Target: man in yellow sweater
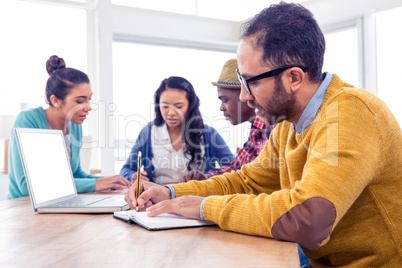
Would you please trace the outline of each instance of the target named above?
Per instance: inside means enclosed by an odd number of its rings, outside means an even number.
[[[391,112],[380,99],[366,91],[345,83],[336,74],[322,73],[325,44],[323,35],[311,13],[301,6],[282,2],[264,10],[246,22],[237,53],[238,59],[238,74],[242,85],[240,98],[256,110],[257,114],[278,123],[265,147],[257,158],[237,171],[213,177],[205,181],[195,181],[163,187],[144,182],[138,202],[141,209],[147,208],[150,216],[171,212],[216,223],[223,229],[253,235],[270,237],[275,239],[297,242],[303,249],[312,267],[400,267],[402,260],[402,136],[401,129]],[[136,207],[135,187],[131,187],[125,199],[132,207]]]

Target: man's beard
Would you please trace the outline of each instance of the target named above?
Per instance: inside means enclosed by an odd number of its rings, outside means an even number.
[[[260,109],[260,116],[269,122],[270,125],[275,125],[285,120],[291,121],[300,109],[300,106],[297,100],[295,95],[293,93],[287,94],[281,79],[278,76],[275,80],[274,92],[271,99],[267,100],[261,105],[255,101],[250,102],[251,106]]]

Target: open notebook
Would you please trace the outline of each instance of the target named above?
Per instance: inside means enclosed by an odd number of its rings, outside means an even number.
[[[135,223],[151,231],[181,228],[195,227],[215,225],[214,223],[207,222],[207,221],[191,219],[177,214],[169,213],[162,214],[154,217],[148,217],[147,214],[149,212],[138,212],[135,210],[130,210],[128,211],[118,211],[114,212],[114,217],[118,219],[126,221],[130,223]]]

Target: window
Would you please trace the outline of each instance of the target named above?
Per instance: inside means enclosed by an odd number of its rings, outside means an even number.
[[[15,116],[22,110],[26,108],[32,108],[40,106],[47,107],[45,99],[45,87],[48,76],[45,67],[46,60],[54,54],[64,58],[68,67],[72,67],[86,72],[87,67],[86,62],[86,14],[84,10],[20,1],[0,1],[0,25],[8,25],[0,28],[0,35],[4,37],[0,45],[0,78],[1,82],[0,87],[0,115]],[[74,16],[74,20],[69,19]]]
[[[353,28],[349,29],[344,29],[333,32],[325,33],[326,46],[326,50],[324,60],[323,72],[335,73],[335,74],[339,75],[342,80],[357,87],[361,86],[359,82],[358,67],[359,67],[358,50],[358,33],[357,28]]]
[[[400,126],[402,126],[402,108],[401,104],[402,98],[402,86],[400,82],[400,78],[402,71],[402,29],[398,26],[402,24],[402,8],[395,9],[379,13],[377,13],[376,18],[377,51],[377,71],[378,75],[377,79],[378,85],[378,95],[387,105],[391,110],[398,121]]]
[[[22,109],[42,106],[47,107],[45,100],[45,87],[48,76],[45,66],[47,59],[54,54],[64,58],[68,67],[72,67],[86,72],[87,68],[86,26],[86,14],[84,10],[20,1],[7,1],[0,1],[0,34],[2,38],[0,45],[0,96],[0,115],[17,115]]]
[[[116,159],[115,172],[119,172],[127,158],[141,129],[149,122],[154,119],[153,95],[163,79],[172,76],[180,76],[186,78],[192,83],[201,102],[200,108],[205,124],[212,126],[220,133],[230,148],[235,152],[237,146],[242,147],[243,142],[248,138],[250,124],[246,123],[236,126],[232,126],[229,121],[226,121],[220,109],[220,101],[217,96],[217,88],[210,83],[217,80],[224,64],[228,59],[236,57],[235,53],[218,52],[151,45],[117,42],[113,43],[113,73],[116,132],[117,145],[115,155]]]

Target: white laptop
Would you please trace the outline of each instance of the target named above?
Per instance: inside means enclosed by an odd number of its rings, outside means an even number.
[[[101,195],[97,194],[81,195],[77,195],[76,189],[67,152],[63,134],[61,130],[22,128],[15,128],[15,133],[31,201],[35,212],[42,213],[111,213],[115,211],[121,211],[126,210],[130,207],[124,200],[124,195]]]

